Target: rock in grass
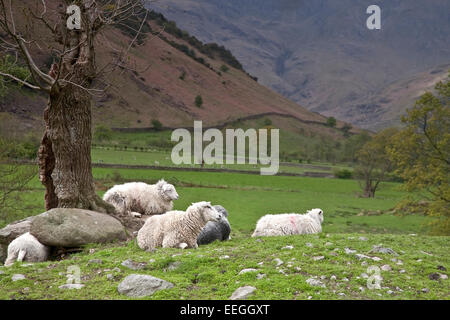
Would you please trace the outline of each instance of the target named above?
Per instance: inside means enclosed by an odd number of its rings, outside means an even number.
[[[313,278],[310,278],[306,280],[306,284],[307,283],[311,286],[316,286],[325,288],[326,287],[324,283],[321,281],[317,279]]]
[[[326,258],[323,256],[316,256],[312,258],[314,261],[320,261]]]
[[[397,256],[399,255],[396,252],[390,248],[386,248],[379,245],[374,245],[372,249],[368,252],[371,253],[376,253],[391,254]]]
[[[14,274],[11,279],[12,279],[13,282],[23,280],[27,279],[26,278],[23,274]]]
[[[0,244],[5,245],[7,248],[8,244],[18,237],[30,231],[32,221],[36,218],[33,216],[25,219],[14,222],[8,225],[2,229],[0,231]]]
[[[239,276],[240,275],[251,272],[256,272],[259,270],[252,268],[246,268],[248,269],[244,269],[239,272]]]
[[[71,290],[75,289],[78,290],[82,289],[85,285],[81,284],[64,284],[66,285],[62,285],[57,288],[62,289],[64,290],[65,289]]]
[[[243,286],[245,287],[241,287],[234,291],[229,300],[244,300],[249,296],[255,292],[256,288],[252,286]]]
[[[175,286],[173,284],[162,279],[157,278],[149,275],[143,275],[133,274],[126,277],[118,286],[118,292],[121,294],[129,296],[129,297],[138,298],[149,296],[160,290],[169,289],[173,288]]]
[[[92,259],[88,261],[88,265],[95,264],[103,264],[103,260],[99,259]]]
[[[143,262],[136,262],[130,259],[126,259],[128,260],[123,261],[121,265],[130,269],[135,270],[140,270],[144,269],[147,265],[147,263]]]
[[[41,243],[48,246],[63,247],[77,247],[92,243],[105,243],[126,240],[126,236],[125,229],[119,221],[110,215],[81,209],[55,208],[39,215],[34,218],[31,224],[30,233],[36,237]]]
[[[391,266],[386,264],[386,265],[381,266],[381,270],[386,271],[392,271],[392,267]]]
[[[284,263],[281,259],[277,258],[276,259],[275,257],[274,262],[276,262],[276,266],[279,266],[283,264]]]

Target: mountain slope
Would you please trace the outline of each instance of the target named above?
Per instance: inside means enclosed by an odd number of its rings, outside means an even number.
[[[257,77],[262,83],[311,110],[340,118],[366,128],[377,128],[383,125],[384,118],[372,117],[377,113],[357,106],[378,103],[372,99],[394,82],[411,80],[420,73],[433,71],[437,66],[450,63],[450,2],[442,0],[377,1],[382,10],[382,28],[379,32],[366,29],[366,9],[374,1],[328,0],[301,1],[293,0],[167,0],[152,3],[151,7],[177,21],[179,25],[204,41],[222,43],[233,52],[249,72]],[[403,112],[408,106],[394,102],[392,107],[398,109],[398,113]]]
[[[200,50],[200,45],[181,31],[170,32],[169,22],[164,22],[164,30],[158,22],[158,15],[154,15],[148,24],[156,35],[148,37],[147,41],[131,49],[129,63],[134,70],[123,69],[108,75],[107,79],[111,85],[103,96],[94,97],[93,114],[95,124],[102,123],[112,127],[121,127],[142,128],[151,126],[151,121],[157,119],[166,127],[192,126],[194,120],[203,120],[205,126],[218,125],[238,119],[259,116],[284,115],[299,122],[307,123],[311,128],[318,125],[327,136],[333,135],[343,137],[340,130],[325,127],[326,117],[309,111],[277,93],[259,84],[244,71],[239,68],[239,64],[224,49],[212,45],[204,47],[209,50]],[[13,123],[25,131],[42,126],[42,112],[46,102],[45,97],[32,93],[25,88],[10,94],[7,98],[0,102],[0,112],[9,114],[8,123]],[[97,60],[99,66],[105,65],[114,54],[112,47],[127,43],[131,38],[117,28],[108,33],[106,39],[99,38]],[[41,55],[38,60],[45,70],[45,64],[50,58],[37,51]],[[203,100],[203,105],[199,107],[194,102],[199,94]],[[36,28],[36,32],[45,33],[44,29]],[[341,127],[345,124],[338,121],[337,128]],[[353,132],[360,131],[356,127]]]

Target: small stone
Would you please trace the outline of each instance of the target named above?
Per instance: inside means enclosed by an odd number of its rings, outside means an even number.
[[[398,272],[401,273],[405,273],[407,271],[403,269],[402,269]]]
[[[427,277],[431,280],[438,280],[440,279],[440,275],[437,273],[432,273]]]
[[[327,242],[326,241],[325,246],[330,246],[334,244],[331,242]]]
[[[361,264],[361,266],[366,266],[368,264],[367,261],[363,261]]]
[[[71,290],[74,289],[78,290],[84,287],[86,285],[80,284],[64,284],[66,285],[62,285],[57,288],[62,289],[67,289]]]
[[[334,275],[333,274],[330,278],[330,280],[335,280],[338,278]]]
[[[370,258],[374,261],[380,261],[383,259],[381,258],[375,256],[375,257]]]
[[[259,273],[256,278],[259,280],[265,278],[266,276],[266,274],[263,274]]]
[[[338,253],[334,252],[330,252],[329,255],[334,256],[338,256]]]
[[[135,270],[141,270],[145,268],[147,264],[148,263],[142,262],[136,262],[130,259],[126,259],[128,260],[123,261],[121,265],[130,269]]]
[[[322,256],[316,256],[312,258],[314,261],[319,261],[324,259],[326,257]]]
[[[177,269],[181,266],[181,262],[179,261],[174,261],[176,262],[172,262],[168,265],[167,269],[168,271],[172,271]]]
[[[347,282],[350,280],[347,278],[343,278],[342,280],[343,282]]]
[[[345,293],[338,293],[338,296],[346,296]]]
[[[143,297],[150,296],[155,292],[161,290],[174,288],[173,284],[162,279],[157,278],[149,275],[141,275],[133,274],[128,276],[119,284],[118,288],[118,292],[127,296],[135,298],[139,298]]]
[[[224,256],[219,257],[219,259],[228,259],[231,257],[227,255],[222,255]]]
[[[292,245],[288,245],[284,247],[281,249],[285,249],[292,250],[294,247]]]
[[[390,254],[394,254],[392,255],[398,256],[398,255],[395,251],[390,248],[386,248],[381,246],[382,245],[374,245],[372,249],[368,252],[371,253],[377,253]]]
[[[365,237],[362,236],[358,238],[360,239],[358,240],[363,241],[367,241],[369,240]]]
[[[353,254],[357,252],[356,250],[353,250],[349,248],[345,248],[344,250],[346,254]]]
[[[381,266],[381,270],[386,271],[392,271],[392,270],[391,266],[386,264],[386,265]]]
[[[326,278],[325,274],[324,276],[323,274],[320,278],[321,280],[325,280]]]
[[[116,266],[115,268],[111,270],[114,272],[121,272],[121,269],[117,267]]]
[[[360,276],[365,279],[367,279],[369,277],[366,273],[362,273]]]
[[[417,262],[422,262],[423,260],[422,259],[418,259]]]
[[[107,274],[106,276],[108,280],[113,280],[114,278],[115,277],[111,274]]]
[[[296,272],[297,271],[301,271],[302,270],[301,267],[295,267]]]
[[[449,277],[445,274],[443,274],[439,273],[440,279],[447,280],[448,278]]]
[[[427,288],[423,288],[421,291],[424,293],[428,293],[430,290]]]
[[[284,263],[281,259],[277,258],[275,258],[274,261],[276,262],[276,266],[279,266],[283,264]]]
[[[396,264],[399,265],[403,265],[403,261],[399,260],[398,260]]]
[[[259,270],[252,268],[246,268],[248,269],[244,269],[239,272],[239,276],[240,275],[251,272],[256,272]]]
[[[310,300],[312,299],[312,296],[308,296],[307,299]]]
[[[355,257],[359,260],[367,259],[371,259],[372,258],[368,256],[363,254],[356,254]]]
[[[88,265],[93,264],[103,264],[103,260],[99,259],[92,259],[88,261]]]
[[[307,283],[312,286],[316,286],[325,288],[326,287],[324,283],[321,281],[317,279],[311,278],[310,278],[306,280],[306,284]]]
[[[243,300],[245,299],[252,294],[253,294],[256,289],[255,287],[251,286],[243,286],[245,287],[241,287],[234,291],[229,300]]]
[[[361,286],[360,285],[359,290],[362,292],[366,291],[365,290],[365,288]]]
[[[388,294],[390,295],[394,293],[394,291],[390,290],[388,290],[387,293]]]
[[[89,254],[93,254],[97,251],[95,249],[89,249]]]
[[[151,260],[150,258],[148,262],[150,263],[154,263],[156,260],[152,258]]]
[[[17,281],[24,280],[27,278],[24,275],[20,274],[15,274],[12,276],[12,280],[13,282]]]
[[[257,263],[259,266],[261,266],[265,263],[264,262],[261,262]]]

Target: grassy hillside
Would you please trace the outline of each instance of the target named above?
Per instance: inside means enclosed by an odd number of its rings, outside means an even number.
[[[447,237],[422,237],[402,235],[365,235],[366,241],[361,240],[359,234],[329,234],[266,238],[259,240],[233,231],[232,240],[203,246],[196,250],[160,249],[153,253],[144,252],[133,242],[127,244],[89,247],[58,262],[37,263],[32,265],[18,264],[10,268],[0,267],[0,299],[128,299],[117,292],[117,285],[129,274],[146,274],[161,278],[174,284],[174,288],[157,292],[148,299],[228,299],[236,288],[246,285],[256,286],[257,290],[250,299],[410,299],[449,299],[450,286],[447,280],[431,280],[428,275],[445,272],[438,266],[449,266],[450,261],[446,247]],[[82,284],[86,286],[79,290],[62,290],[57,287],[66,283],[68,266],[79,266],[81,273]],[[381,289],[367,289],[368,278],[374,274],[367,267],[389,265],[392,271],[381,271]],[[399,256],[385,254],[370,254],[373,245],[381,244],[394,250]],[[135,272],[120,264],[128,259],[145,264],[143,269]],[[345,254],[345,247],[381,260],[375,262],[369,259],[359,260],[355,254]],[[314,277],[322,281],[324,287],[311,286],[305,281]],[[27,279],[14,282],[10,279],[13,274],[23,274]],[[256,271],[239,275],[240,270],[253,267]],[[277,267],[276,258],[281,259],[284,263]],[[289,245],[294,249],[282,249]]]

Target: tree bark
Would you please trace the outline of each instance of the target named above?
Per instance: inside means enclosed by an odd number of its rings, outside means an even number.
[[[114,213],[114,208],[98,197],[95,191],[91,165],[91,97],[86,91],[71,84],[60,88],[52,90],[45,116],[46,128],[39,152],[40,178],[46,189],[45,201],[47,210],[57,207],[74,208],[80,208],[102,212]]]

